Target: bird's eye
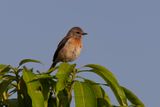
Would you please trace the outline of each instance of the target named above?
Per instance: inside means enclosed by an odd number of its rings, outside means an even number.
[[[75,32],[78,34],[80,34],[80,32]]]

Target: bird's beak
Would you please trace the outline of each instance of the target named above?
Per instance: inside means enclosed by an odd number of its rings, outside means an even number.
[[[82,33],[82,35],[89,35],[86,33]]]

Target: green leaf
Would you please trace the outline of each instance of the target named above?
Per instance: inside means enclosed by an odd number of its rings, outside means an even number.
[[[2,98],[3,92],[7,90],[9,85],[11,84],[11,81],[12,83],[15,78],[14,76],[6,76],[8,77],[4,77],[2,81],[1,79],[0,88],[0,100]]]
[[[46,72],[46,74],[50,74],[56,70],[57,68],[58,70],[58,66],[55,67],[47,70],[49,71]]]
[[[55,87],[54,83],[55,85],[55,81],[52,79],[55,77],[48,74],[44,73],[45,74],[38,74],[33,78],[31,79],[33,80],[28,82],[40,81],[40,82],[42,86],[42,90],[43,88],[42,92],[43,94],[45,107],[49,106],[48,105],[48,103],[50,92],[51,85],[53,87]]]
[[[23,59],[21,62],[20,60],[19,67],[22,66],[22,65],[30,62],[42,64],[40,61],[32,59]]]
[[[0,64],[0,75],[4,75],[6,73],[10,71],[10,67],[11,66],[7,65]]]
[[[72,98],[71,91],[66,89],[61,90],[63,91],[59,91],[58,96],[57,94],[59,103],[58,105],[60,105],[57,107],[70,107],[71,100]]]
[[[93,72],[97,74],[103,78],[112,90],[118,101],[121,106],[127,106],[128,104],[127,105],[127,100],[125,94],[123,90],[119,84],[117,80],[113,74],[109,70],[102,66],[95,64],[87,64],[89,65],[85,65],[85,67],[89,67],[93,69],[85,71],[88,72]]]
[[[40,83],[42,84],[43,90],[42,91],[44,99],[44,103],[45,107],[48,107],[48,101],[50,93],[50,84],[48,79],[40,79]]]
[[[93,81],[86,79],[85,78],[85,82],[90,84],[93,90],[97,100],[97,107],[112,107],[112,106],[109,96],[108,97],[107,92],[106,94],[102,87]]]
[[[19,85],[20,86],[20,90],[16,92],[18,93],[17,94],[19,105],[18,107],[26,107],[27,104],[27,107],[32,107],[32,102],[30,97],[27,91],[27,86],[24,80],[22,79],[24,78],[20,78],[18,86]]]
[[[40,80],[47,79],[51,79],[55,78],[55,77],[48,74],[38,74],[32,79],[33,80],[29,82]]]
[[[31,71],[26,68],[24,68],[23,73],[23,79],[25,82],[27,87],[27,91],[32,101],[32,107],[46,107],[48,106],[45,106],[44,101],[44,99],[42,91],[43,90],[42,87],[41,83],[37,80],[38,81],[29,82],[32,81],[33,77],[34,79],[36,75],[31,72]]]
[[[124,87],[122,87],[126,95],[126,96],[130,102],[136,106],[137,107],[145,107],[145,106],[141,100],[132,92],[128,89]]]
[[[74,69],[75,68],[75,64],[71,65],[70,65],[67,63],[61,63],[58,69],[58,73],[57,71],[56,76],[58,80],[58,81],[56,85],[56,90],[57,94],[58,92],[63,90],[65,87],[67,83],[67,81],[69,77],[69,76]]]
[[[91,85],[87,83],[76,81],[74,84],[74,88],[75,102],[76,107],[97,107],[97,102],[96,97],[94,93],[94,91]]]

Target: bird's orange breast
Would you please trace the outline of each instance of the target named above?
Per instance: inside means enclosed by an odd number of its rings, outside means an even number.
[[[62,50],[61,51],[59,55],[60,57],[58,58],[64,61],[68,61],[66,62],[70,61],[73,61],[74,60],[80,55],[82,47],[82,43],[81,39],[75,38],[70,38],[66,43]]]
[[[70,38],[70,43],[78,47],[81,47],[82,49],[82,42],[81,38]]]

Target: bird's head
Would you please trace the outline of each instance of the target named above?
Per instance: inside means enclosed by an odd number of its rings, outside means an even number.
[[[88,34],[84,32],[83,31],[80,27],[73,27],[73,29],[72,27],[68,33],[68,37],[69,35],[72,36],[73,36],[77,38],[81,38],[83,36]]]

